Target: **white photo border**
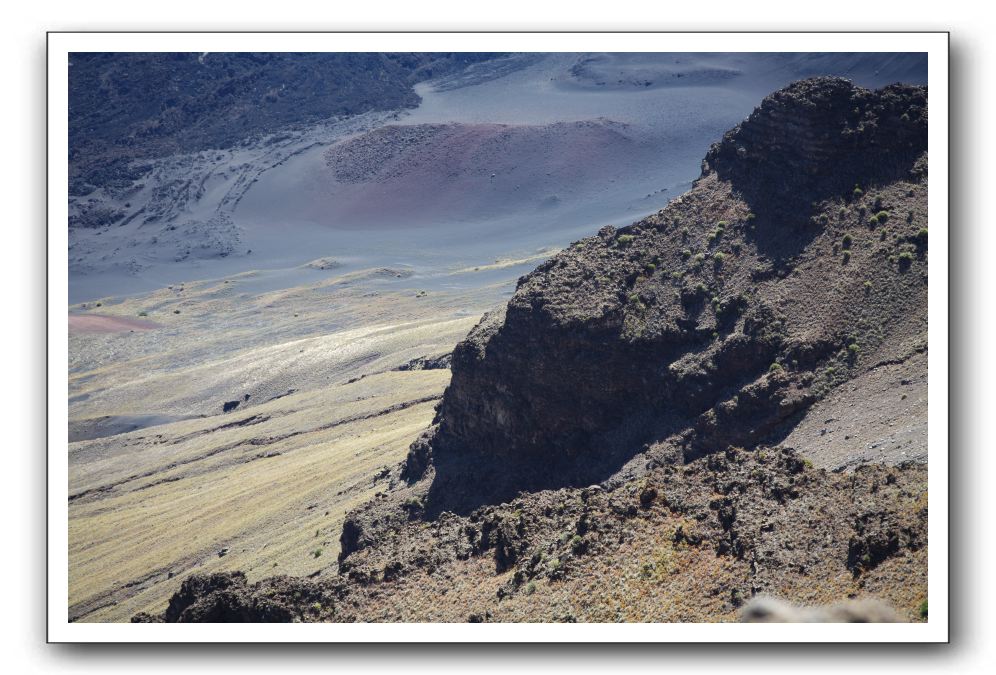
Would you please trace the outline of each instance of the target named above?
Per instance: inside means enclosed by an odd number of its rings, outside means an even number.
[[[436,642],[599,643],[623,642],[824,643],[941,643],[949,641],[949,384],[948,380],[949,308],[949,154],[949,34],[938,32],[481,32],[52,32],[48,34],[48,191],[48,331],[47,638],[49,642],[158,643],[162,642],[219,643],[342,642],[432,643]],[[204,624],[120,624],[72,623],[68,621],[68,408],[66,400],[68,385],[68,53],[85,52],[351,52],[412,51],[591,52],[927,52],[930,113],[928,140],[930,171],[928,219],[931,224],[931,282],[928,289],[928,367],[930,372],[928,426],[929,468],[928,573],[929,621],[915,624],[780,624],[776,631],[764,624]]]

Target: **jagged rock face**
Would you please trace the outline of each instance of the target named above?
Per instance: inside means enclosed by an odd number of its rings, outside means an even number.
[[[703,173],[714,171],[753,198],[770,200],[766,207],[790,206],[852,189],[856,183],[883,182],[904,176],[916,158],[926,151],[927,91],[925,86],[893,85],[874,92],[854,86],[849,80],[827,77],[797,82],[765,98],[759,107],[742,123],[724,135],[722,141],[713,145],[703,163]]]
[[[873,93],[832,77],[796,83],[768,97],[752,115],[711,149],[696,187],[657,214],[618,232],[611,227],[573,246],[522,278],[506,309],[487,316],[453,352],[453,378],[439,410],[436,429],[414,446],[404,477],[416,481],[431,466],[436,470],[428,501],[459,511],[463,497],[503,500],[522,490],[602,481],[649,444],[669,439],[691,457],[733,444],[752,445],[771,435],[830,389],[872,366],[874,358],[898,358],[926,348],[926,106],[926,88],[894,85]]]

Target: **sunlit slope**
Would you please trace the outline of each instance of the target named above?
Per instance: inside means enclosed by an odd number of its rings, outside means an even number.
[[[71,307],[74,314],[113,319],[80,324],[118,326],[118,330],[72,331],[70,337],[70,430],[78,440],[68,446],[70,618],[83,621],[126,621],[138,611],[160,611],[185,577],[195,571],[242,569],[260,577],[275,574],[312,575],[335,564],[343,515],[388,486],[379,470],[402,459],[413,439],[430,424],[436,403],[449,380],[449,369],[397,370],[416,358],[447,354],[506,289],[515,266],[482,265],[453,272],[437,280],[415,279],[412,272],[383,269],[339,275],[277,291],[265,291],[265,275],[251,274],[220,280],[180,284],[144,295]],[[127,321],[141,317],[141,328],[131,330]]]
[[[73,475],[70,507],[70,614],[74,619],[125,621],[137,611],[161,610],[184,576],[193,570],[245,569],[261,576],[277,573],[308,575],[327,567],[338,553],[338,535],[344,513],[385,487],[376,478],[380,466],[401,460],[412,440],[430,421],[435,403],[449,379],[448,369],[387,373],[319,391],[288,396],[235,416],[181,422],[105,439],[74,444],[70,456],[91,456]],[[92,451],[100,445],[114,448],[105,458]]]

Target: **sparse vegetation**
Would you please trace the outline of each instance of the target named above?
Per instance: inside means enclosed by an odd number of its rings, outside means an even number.
[[[571,549],[575,554],[582,553],[584,546],[584,542],[583,538],[579,535],[574,535],[571,539]]]

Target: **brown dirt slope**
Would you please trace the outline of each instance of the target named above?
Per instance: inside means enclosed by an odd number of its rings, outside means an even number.
[[[344,522],[338,579],[308,586],[309,605],[287,579],[265,580],[251,587],[236,578],[181,592],[185,606],[166,620],[198,620],[221,602],[228,618],[271,619],[267,601],[288,608],[281,620],[644,620],[711,621],[732,619],[743,600],[763,592],[810,605],[871,594],[883,598],[912,620],[926,594],[926,467],[922,464],[863,466],[849,474],[825,471],[859,464],[865,447],[782,446],[806,412],[835,397],[842,410],[873,389],[876,370],[901,364],[926,382],[927,272],[926,88],[896,85],[872,92],[835,77],[801,81],[767,97],[751,116],[710,149],[695,187],[654,216],[621,230],[606,228],[551,259],[522,279],[507,307],[486,317],[452,355],[452,379],[429,430],[413,444],[395,487],[350,515]],[[925,414],[925,404],[906,408],[908,417]]]

